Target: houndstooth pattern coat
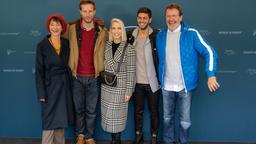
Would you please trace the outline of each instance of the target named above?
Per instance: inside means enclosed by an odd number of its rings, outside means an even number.
[[[112,133],[122,132],[125,128],[127,120],[128,108],[128,102],[124,102],[124,95],[131,96],[133,92],[135,86],[136,58],[136,52],[133,46],[129,44],[126,49],[124,57],[118,73],[117,74],[117,86],[115,87],[108,86],[104,84],[101,85],[101,125],[104,131]],[[115,53],[113,58],[112,49],[112,42],[107,42],[105,47],[104,56],[105,71],[112,72],[116,71],[125,45],[125,42],[121,42]]]

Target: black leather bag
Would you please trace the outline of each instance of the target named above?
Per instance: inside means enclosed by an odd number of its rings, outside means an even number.
[[[100,82],[104,84],[109,86],[116,87],[117,83],[117,78],[116,74],[110,73],[112,72],[103,71],[101,72],[100,73],[99,78]],[[121,64],[124,57],[125,50],[128,44],[129,43],[126,43],[123,50],[120,60],[120,63],[119,61],[116,73],[118,73],[120,69]]]
[[[101,73],[100,71],[100,75],[99,78],[101,83],[114,87],[117,85],[117,76],[114,74],[106,71],[102,71]]]

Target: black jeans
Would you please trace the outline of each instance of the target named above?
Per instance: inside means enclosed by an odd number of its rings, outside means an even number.
[[[73,87],[73,97],[75,108],[76,116],[76,122],[75,127],[76,133],[77,135],[82,134],[84,135],[86,139],[88,139],[93,138],[94,134],[95,127],[96,113],[96,108],[99,96],[100,90],[100,86],[99,81],[97,78],[91,77],[79,77],[79,76],[74,80]]]
[[[133,93],[135,105],[135,128],[136,132],[142,132],[143,126],[143,114],[145,97],[147,97],[148,106],[149,112],[150,110],[151,124],[151,134],[156,134],[158,133],[159,123],[159,103],[160,89],[154,93],[152,91],[149,84],[140,84],[136,83],[135,90],[134,95]]]

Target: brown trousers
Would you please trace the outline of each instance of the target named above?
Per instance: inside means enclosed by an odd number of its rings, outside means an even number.
[[[65,144],[65,142],[64,129],[56,129],[54,130],[43,130],[42,137],[42,144]]]

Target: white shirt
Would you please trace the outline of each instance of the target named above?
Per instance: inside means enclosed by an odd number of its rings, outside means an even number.
[[[166,61],[165,66],[164,85],[164,89],[168,91],[173,91],[178,92],[184,89],[185,88],[183,80],[181,65],[180,56],[180,43],[179,45],[180,36],[181,26],[180,26],[172,32],[169,29],[167,33],[166,48]]]

